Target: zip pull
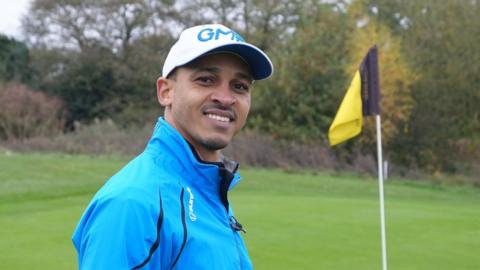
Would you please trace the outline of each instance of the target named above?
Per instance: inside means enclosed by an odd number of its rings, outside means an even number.
[[[243,231],[241,232],[246,233],[246,231],[242,225],[242,224],[239,223],[234,216],[230,216],[229,219],[231,228],[235,230],[236,231]]]

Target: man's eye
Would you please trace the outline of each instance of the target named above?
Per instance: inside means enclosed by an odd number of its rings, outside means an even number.
[[[199,77],[195,80],[205,84],[210,84],[214,82],[214,79],[210,77]]]
[[[235,90],[244,92],[248,92],[250,87],[249,86],[249,85],[242,83],[236,83],[232,86],[234,86]]]

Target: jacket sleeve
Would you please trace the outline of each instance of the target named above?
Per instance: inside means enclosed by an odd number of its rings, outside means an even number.
[[[72,238],[78,253],[78,262],[80,270],[87,270],[114,269],[118,270],[129,269],[150,269],[153,267],[160,269],[159,261],[156,259],[154,265],[147,262],[151,259],[152,254],[158,246],[157,234],[159,234],[160,227],[158,225],[161,209],[147,204],[141,200],[141,196],[122,196],[110,198],[94,200],[89,206],[83,216]]]

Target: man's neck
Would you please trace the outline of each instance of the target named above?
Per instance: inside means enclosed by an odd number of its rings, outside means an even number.
[[[215,151],[204,149],[201,148],[194,145],[192,145],[194,150],[195,150],[201,160],[207,162],[221,162],[220,156],[220,151]]]

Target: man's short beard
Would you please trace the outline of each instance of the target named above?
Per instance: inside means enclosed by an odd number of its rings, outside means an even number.
[[[201,143],[205,148],[210,150],[214,150],[214,151],[223,149],[228,146],[228,142],[226,142],[216,139],[208,139],[201,141]]]

